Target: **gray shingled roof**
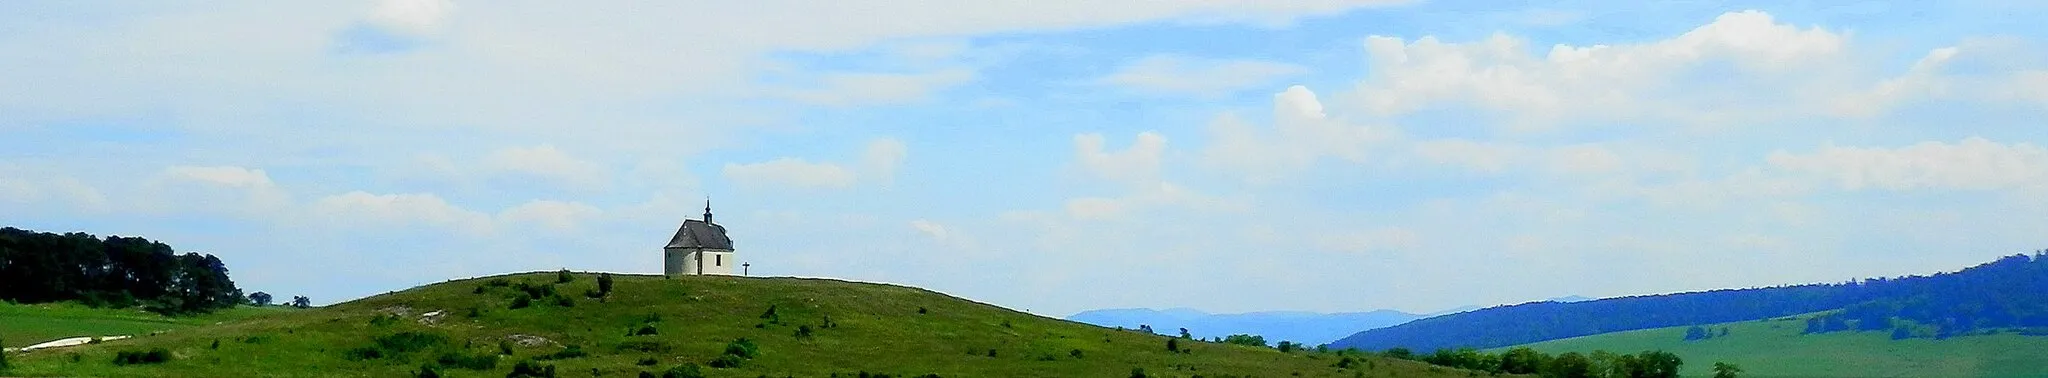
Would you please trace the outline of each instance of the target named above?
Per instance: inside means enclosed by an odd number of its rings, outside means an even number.
[[[733,250],[733,244],[727,235],[725,229],[720,225],[699,220],[691,219],[685,221],[665,248],[698,248],[714,250]]]

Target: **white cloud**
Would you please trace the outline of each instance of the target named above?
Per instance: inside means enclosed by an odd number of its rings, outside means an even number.
[[[879,138],[869,142],[862,155],[861,161],[864,168],[863,174],[874,181],[885,183],[892,181],[898,168],[907,157],[907,146],[902,142],[892,138]]]
[[[1138,183],[1156,182],[1159,178],[1162,156],[1167,147],[1167,141],[1165,137],[1155,132],[1147,131],[1138,134],[1135,141],[1125,150],[1118,152],[1105,151],[1106,138],[1100,133],[1088,133],[1076,135],[1074,139],[1076,158],[1084,170],[1096,178],[1121,182]]]
[[[1393,129],[1348,124],[1328,117],[1315,93],[1297,84],[1274,96],[1272,132],[1265,132],[1231,114],[1222,115],[1210,125],[1211,143],[1203,150],[1204,157],[1211,166],[1233,173],[1251,181],[1268,181],[1292,174],[1325,157],[1334,158],[1356,163],[1366,161],[1369,148],[1378,143],[1399,138]]]
[[[802,158],[786,157],[758,163],[729,163],[724,166],[722,173],[727,179],[752,187],[783,187],[803,189],[838,189],[849,188],[863,181],[884,185],[888,185],[908,154],[907,148],[902,142],[892,138],[878,138],[868,142],[858,157],[858,170],[847,168],[846,164],[831,162],[812,162]]]
[[[291,206],[289,196],[273,182],[263,170],[232,166],[171,166],[162,170],[157,180],[149,184],[151,188],[140,206],[167,212],[228,212],[246,216],[264,216],[273,215]]]
[[[0,176],[0,204],[9,203],[27,206],[49,206],[77,213],[99,213],[111,210],[113,206],[106,195],[96,188],[72,177],[35,177],[23,172],[8,169],[0,172],[5,174]],[[19,208],[0,208],[0,209],[23,210]]]
[[[765,162],[742,164],[728,164],[724,166],[722,173],[728,179],[747,186],[779,186],[799,188],[845,188],[853,186],[857,180],[856,173],[838,165],[829,163],[814,163],[802,159],[785,157]]]
[[[2048,150],[2028,143],[2004,144],[1972,136],[1955,143],[1930,141],[1897,148],[1824,146],[1812,153],[1798,154],[1781,151],[1772,153],[1768,159],[1771,166],[1780,170],[1811,175],[1835,182],[1842,188],[1851,190],[1872,189],[1899,190],[1931,189],[1992,190],[2023,188],[2041,188],[2048,183]]]
[[[455,4],[448,0],[380,0],[370,15],[370,19],[373,24],[400,33],[414,35],[426,35],[440,31],[450,13],[455,10]]]
[[[1322,236],[1317,244],[1319,248],[1336,251],[1358,253],[1402,251],[1412,249],[1420,245],[1422,239],[1414,230],[1397,227],[1390,227],[1344,232]]]
[[[609,181],[609,172],[598,163],[573,157],[551,145],[544,144],[530,147],[510,147],[497,150],[482,158],[482,168],[494,173],[552,180],[565,187],[585,189],[600,188]]]
[[[1774,105],[1769,111],[1806,112],[1800,105],[1832,98],[1847,87],[1819,94],[1806,90],[1759,93],[1754,86],[1760,83],[1798,88],[1836,77],[1834,63],[1842,63],[1846,36],[1818,28],[1804,29],[1776,22],[1770,15],[1756,10],[1723,14],[1712,22],[1671,39],[1631,45],[1553,46],[1545,56],[1532,56],[1525,40],[1501,34],[1473,43],[1448,43],[1426,36],[1409,43],[1394,37],[1370,36],[1364,44],[1369,57],[1369,77],[1357,86],[1359,105],[1380,116],[1400,115],[1446,103],[1466,104],[1507,113],[1513,127],[1543,126],[1564,119],[1675,119],[1685,121],[1721,120],[1745,114],[1723,114],[1730,100],[1745,105]],[[1721,63],[1733,64],[1746,77],[1721,76],[1708,82],[1678,81],[1682,74]],[[1751,98],[1721,95],[1746,92]],[[1794,96],[1792,103],[1775,96]]]
[[[316,221],[327,222],[349,227],[368,228],[405,228],[411,226],[430,226],[447,228],[469,235],[487,235],[494,231],[491,215],[465,209],[449,203],[440,197],[431,193],[376,194],[360,191],[352,191],[347,193],[323,197],[310,204],[309,209]]]
[[[602,215],[602,211],[596,207],[581,203],[550,200],[535,200],[501,211],[497,216],[498,221],[515,224],[526,224],[537,225],[551,231],[572,231],[581,229],[580,225]]]
[[[782,96],[807,103],[836,106],[858,106],[900,104],[920,102],[927,100],[936,92],[971,82],[976,76],[973,70],[962,68],[955,68],[921,73],[832,73],[821,75],[818,84],[812,88],[787,90]]]
[[[1127,219],[1141,211],[1164,209],[1192,210],[1204,213],[1227,212],[1241,212],[1248,209],[1249,199],[1241,197],[1222,197],[1203,194],[1169,182],[1154,182],[1138,186],[1119,197],[1083,197],[1070,199],[1064,203],[1064,209],[1071,218],[1086,220],[1108,220]]]
[[[1120,86],[1146,92],[1178,94],[1189,94],[1201,96],[1219,96],[1267,85],[1277,80],[1306,73],[1308,68],[1296,65],[1275,62],[1252,60],[1220,60],[1168,55],[1153,55],[1125,65],[1119,71],[1096,80],[1100,84]]]

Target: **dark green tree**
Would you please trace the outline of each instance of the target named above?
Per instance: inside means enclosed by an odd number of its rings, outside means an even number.
[[[1695,341],[1707,339],[1713,336],[1704,328],[1696,325],[1688,328],[1684,337],[1684,340],[1689,341]]]
[[[248,297],[250,302],[257,306],[268,306],[272,304],[273,298],[271,294],[259,291],[248,295]]]
[[[1716,362],[1713,368],[1715,373],[1714,378],[1737,378],[1743,371],[1739,366],[1722,362]]]
[[[598,278],[598,290],[600,294],[609,294],[612,290],[614,281],[613,280],[613,276],[609,273],[601,273]]]
[[[1576,352],[1567,352],[1550,359],[1540,375],[1547,378],[1588,378],[1594,376],[1594,364],[1590,359]],[[1502,362],[1506,364],[1506,357]]]
[[[1500,370],[1505,373],[1514,374],[1532,374],[1538,372],[1543,365],[1543,355],[1527,347],[1517,347],[1504,352],[1501,357]]]

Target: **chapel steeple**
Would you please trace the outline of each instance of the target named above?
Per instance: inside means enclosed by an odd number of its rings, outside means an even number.
[[[710,201],[707,196],[703,217],[704,222],[709,223],[713,223],[713,215],[711,210]]]

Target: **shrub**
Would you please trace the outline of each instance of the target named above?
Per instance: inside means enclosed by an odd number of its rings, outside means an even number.
[[[556,376],[554,365],[543,365],[531,360],[525,360],[517,363],[513,366],[512,370],[507,376],[507,378],[520,378],[524,377],[545,378],[552,378]]]
[[[699,366],[693,363],[689,363],[670,368],[662,374],[661,378],[703,378],[704,376]]]
[[[379,337],[374,340],[377,348],[392,354],[400,354],[426,350],[448,344],[448,338],[438,334],[415,332],[407,331]]]
[[[567,269],[563,269],[557,272],[557,283],[569,283],[574,281],[575,277]]]
[[[629,336],[637,336],[658,335],[659,333],[658,329],[651,325],[641,325],[640,327],[629,332]]]
[[[214,350],[218,350],[220,346],[220,342],[219,339],[213,339],[210,344],[209,349]]]
[[[986,356],[992,358],[997,357],[997,350],[992,348],[986,351]]]
[[[917,313],[920,314],[927,314],[928,310],[924,307],[919,307]]]
[[[419,371],[415,375],[416,377],[423,378],[439,378],[442,376],[435,365],[429,363],[427,364],[422,364]]]
[[[525,296],[520,296],[515,298],[511,304],[510,303],[509,309],[517,309],[526,308],[531,306],[531,299]]]
[[[1132,378],[1143,378],[1147,377],[1147,376],[1143,368],[1136,368],[1134,367],[1131,371],[1129,376]]]
[[[668,353],[672,348],[667,344],[656,341],[628,341],[620,343],[616,348],[620,351],[635,351],[651,353]]]
[[[772,305],[758,318],[767,320],[767,324],[779,324],[780,317],[776,305]]]
[[[439,356],[436,360],[437,363],[446,366],[471,370],[488,370],[495,369],[498,360],[498,356],[489,354],[470,354],[454,352],[447,352]]]
[[[157,364],[168,362],[172,357],[171,353],[166,349],[162,348],[155,348],[148,351],[123,351],[117,352],[114,362],[115,365],[120,366],[139,364]]]
[[[514,353],[513,346],[512,342],[501,340],[498,345],[500,354],[505,355],[513,355]]]
[[[809,338],[813,336],[813,329],[808,325],[800,325],[795,333],[795,337],[800,338]]]
[[[476,307],[467,307],[465,315],[468,318],[476,318],[480,317],[481,313],[480,309]]]
[[[1083,351],[1078,349],[1072,349],[1069,353],[1070,357],[1077,359],[1080,359],[1084,357]]]
[[[1166,344],[1166,350],[1170,352],[1179,352],[1180,350],[1178,343],[1179,339],[1175,338],[1168,338]]]
[[[509,281],[503,278],[495,278],[487,281],[483,286],[492,287],[506,287],[510,285]]]
[[[640,378],[656,378],[657,376],[652,373],[645,371],[640,371],[637,377]]]
[[[614,284],[613,277],[610,273],[601,273],[598,278],[598,292],[601,294],[609,294],[613,289]]]
[[[655,365],[659,363],[658,359],[651,357],[643,357],[636,362],[636,365],[643,366],[650,366]]]
[[[739,338],[727,345],[724,351],[724,355],[730,355],[738,357],[750,359],[758,356],[758,348],[756,344],[747,338]]]
[[[344,351],[345,358],[354,361],[377,359],[385,357],[382,351],[373,347],[357,347]]]
[[[586,357],[589,354],[578,345],[567,345],[565,349],[552,354],[540,356],[539,359],[544,360],[551,360],[566,359]]]
[[[709,362],[708,365],[714,368],[737,368],[741,366],[745,360],[738,356],[730,354],[725,354]]]
[[[1256,346],[1263,347],[1267,345],[1264,336],[1243,334],[1234,334],[1225,337],[1223,341],[1225,343],[1250,346]]]
[[[558,295],[554,297],[555,299],[555,305],[562,307],[574,307],[575,303],[573,299],[569,297],[565,296],[560,296]]]

